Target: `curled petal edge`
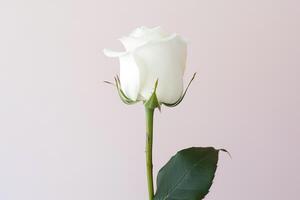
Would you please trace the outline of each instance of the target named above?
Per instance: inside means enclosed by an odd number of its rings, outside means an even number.
[[[149,44],[154,44],[162,42],[166,42],[171,40],[177,37],[181,39],[182,41],[186,41],[185,40],[175,33],[165,38],[150,41],[146,41],[142,43],[139,46],[132,50],[128,51],[121,52],[115,51],[108,49],[103,49],[103,52],[105,56],[113,58],[119,58],[126,55],[134,53],[141,48]],[[118,39],[121,40],[122,40],[122,38]]]

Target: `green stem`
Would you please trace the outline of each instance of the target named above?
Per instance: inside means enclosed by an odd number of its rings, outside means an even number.
[[[153,172],[152,155],[153,137],[153,123],[154,109],[145,108],[146,116],[146,158],[147,175],[148,189],[149,196],[149,200],[153,200],[154,195],[153,182]]]

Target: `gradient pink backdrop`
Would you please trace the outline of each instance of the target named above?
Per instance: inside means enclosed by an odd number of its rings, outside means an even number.
[[[144,149],[144,115],[142,105],[126,106],[121,103],[114,88],[104,84],[102,80],[111,80],[118,71],[118,61],[102,56],[102,48],[123,49],[116,39],[140,25],[153,26],[160,25],[169,31],[176,31],[190,40],[186,82],[196,70],[198,75],[182,104],[174,109],[163,108],[162,113],[157,113],[155,122],[154,161],[155,173],[177,150],[191,146],[211,146],[226,148],[232,153],[232,160],[225,154],[221,154],[217,176],[207,200],[299,200],[300,182],[300,104],[300,4],[298,0],[196,0],[180,1],[138,0],[120,1],[87,0],[83,1],[59,0],[1,0],[0,6],[0,200],[117,200],[146,200],[147,194],[146,187]]]

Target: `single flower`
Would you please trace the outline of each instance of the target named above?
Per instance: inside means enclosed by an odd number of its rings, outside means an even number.
[[[154,89],[154,85],[158,80],[158,83],[155,94],[159,103],[169,106],[177,105],[183,98],[183,78],[186,64],[187,50],[187,43],[183,38],[175,33],[170,34],[158,27],[153,28],[141,27],[136,29],[128,36],[120,38],[120,40],[126,51],[122,52],[117,52],[105,49],[104,50],[104,54],[109,57],[114,57],[119,58],[120,64],[120,78],[116,77],[116,84],[120,92],[120,96],[125,98],[126,102],[147,101],[152,96]]]

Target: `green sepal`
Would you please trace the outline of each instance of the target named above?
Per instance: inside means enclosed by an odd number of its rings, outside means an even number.
[[[174,107],[181,103],[185,96],[187,92],[189,87],[194,79],[196,75],[196,73],[194,73],[193,76],[190,81],[183,94],[175,103],[163,103],[162,101],[162,104],[168,107]]]
[[[115,79],[115,83],[117,88],[118,93],[120,97],[123,102],[124,103],[128,105],[131,105],[139,102],[140,101],[135,101],[130,99],[130,98],[126,96],[124,92],[121,88],[121,85],[120,80],[118,76],[117,76],[113,79]]]
[[[117,88],[117,91],[121,100],[122,100],[122,102],[128,105],[131,105],[139,102],[138,100],[136,101],[132,100],[128,97],[126,96],[124,92],[121,88],[120,80],[118,76],[116,76],[115,78],[114,76],[115,84],[111,82],[107,81],[105,81],[103,82],[114,86]]]
[[[156,93],[157,86],[158,84],[158,80],[156,80],[153,93],[152,94],[148,100],[144,102],[145,107],[149,109],[153,109],[154,110],[155,108],[159,108],[157,109],[161,110],[161,107],[158,100]]]

